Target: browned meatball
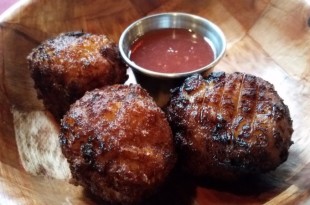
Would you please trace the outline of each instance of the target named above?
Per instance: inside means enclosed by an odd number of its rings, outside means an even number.
[[[127,78],[126,71],[126,66],[121,61],[116,44],[105,35],[98,35],[80,32],[73,32],[69,33],[64,33],[52,39],[45,41],[31,52],[27,58],[32,77],[35,83],[39,98],[42,98],[45,106],[59,121],[71,104],[81,97],[86,91],[107,85],[119,83],[124,83]]]
[[[194,75],[186,79],[183,85],[173,91],[171,100],[167,110],[168,119],[172,126],[181,156],[182,163],[187,171],[195,175],[202,176],[209,176],[222,179],[235,179],[244,175],[266,172],[274,169],[288,158],[288,150],[291,144],[292,124],[288,108],[283,102],[271,84],[258,77],[247,74],[239,73],[226,74],[222,72],[210,74],[206,79],[199,75]]]
[[[69,163],[73,178],[80,184],[105,200],[114,203],[131,204],[139,201],[153,193],[164,181],[175,164],[176,158],[174,147],[172,132],[164,113],[155,103],[145,90],[138,85],[114,85],[88,92],[80,99],[73,104],[62,120],[60,140],[62,150]]]

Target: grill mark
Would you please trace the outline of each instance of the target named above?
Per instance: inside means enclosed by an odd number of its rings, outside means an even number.
[[[255,129],[255,124],[257,112],[257,108],[258,98],[259,88],[257,78],[255,78],[255,89],[256,93],[253,105],[253,109],[254,107],[252,114],[250,126],[250,139],[251,139],[256,128]]]
[[[233,115],[234,117],[233,123],[231,125],[231,131],[232,129],[234,136],[233,134],[233,138],[237,139],[238,137],[238,135],[236,135],[236,131],[238,127],[237,125],[233,130],[233,127],[237,119],[236,119],[238,112],[239,107],[242,95],[243,85],[244,87],[245,74],[242,74],[242,78],[239,90],[238,99],[237,103],[236,108]]]
[[[224,116],[224,120],[227,122],[225,126],[227,136],[229,137],[229,144],[232,145],[233,143],[233,138],[231,130],[232,122],[232,121],[234,118],[233,114],[232,112],[234,111],[235,103],[234,97],[235,91],[238,88],[239,84],[239,83],[237,85],[236,81],[239,82],[238,80],[238,75],[228,75],[226,79],[226,82],[223,91],[223,98],[227,96],[230,101],[229,104],[225,104],[225,108],[224,106],[223,99],[221,102],[221,110],[223,114],[225,112]]]
[[[220,101],[218,105],[219,105],[219,109],[218,109],[220,113],[223,113],[223,105],[222,105],[224,93],[225,88],[227,81],[227,77],[226,74],[224,80],[223,78],[224,84],[221,90],[222,92],[221,91],[221,96]],[[217,117],[218,113],[218,111],[216,114]]]
[[[203,81],[204,85],[202,87],[204,88],[204,92],[202,92],[203,94],[202,98],[202,102],[198,104],[198,110],[197,108],[198,113],[197,113],[199,121],[202,125],[205,124],[204,120],[204,116],[205,112],[203,108],[205,107],[204,104],[205,104],[206,96],[206,95],[208,91],[209,86],[208,86],[206,81],[204,79]],[[202,143],[200,143],[202,147],[207,147],[208,145],[208,140],[206,140],[204,139]]]
[[[204,105],[203,107],[206,97],[206,95],[208,87],[206,84],[206,81],[204,81],[204,85],[205,83],[204,87],[205,89],[203,93],[203,97],[202,101],[198,110],[199,110],[198,114],[200,115],[199,119],[200,117],[200,122],[203,122],[203,109]]]
[[[235,75],[228,75],[226,81],[227,81],[224,88],[223,93],[223,100],[227,100],[221,103],[222,109],[222,113],[225,113],[224,118],[225,116],[225,121],[226,119],[229,123],[233,119],[232,112],[234,108],[235,102],[233,97],[235,93],[236,87],[237,87],[234,82],[236,77],[239,77]],[[226,101],[229,100],[230,100],[230,102]]]

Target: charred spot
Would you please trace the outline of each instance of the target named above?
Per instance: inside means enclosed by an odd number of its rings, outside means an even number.
[[[242,131],[238,136],[238,137],[243,138],[250,138],[251,136],[250,132],[248,131],[242,130]]]
[[[217,115],[217,122],[216,122],[214,127],[212,131],[212,136],[213,140],[222,142],[223,143],[229,143],[231,138],[226,131],[226,123],[225,119],[223,119],[221,115]]]
[[[224,127],[225,126],[221,123],[216,123],[215,130],[215,131],[219,131],[223,129]]]
[[[213,72],[208,76],[207,76],[206,80],[208,83],[213,82],[217,82],[224,78],[225,78],[225,72]]]
[[[46,45],[40,45],[32,51],[32,53],[26,58],[28,59],[30,63],[35,63],[33,64],[37,65],[41,63],[37,61],[41,61],[45,62],[43,61],[48,60],[50,59],[50,57],[46,51],[48,49]],[[33,61],[34,60],[36,61]]]
[[[96,150],[98,150],[98,153],[102,153],[105,149],[105,147],[106,147],[104,142],[102,141],[96,141],[95,146]]]
[[[229,137],[227,137],[226,130],[226,121],[223,117],[223,116],[218,114],[217,116],[216,114],[216,122],[214,127],[212,131],[212,135],[215,140],[221,139],[220,140],[220,141],[224,140],[225,141],[229,140]]]
[[[87,144],[90,144],[92,147],[92,149],[94,153],[94,154],[98,155],[96,154],[101,154],[105,149],[106,148],[105,144],[102,140],[98,140],[98,137],[94,135],[90,136],[89,136],[87,140]]]
[[[275,141],[275,145],[277,149],[281,149],[281,148],[283,145],[283,139],[280,133],[281,132],[276,131],[273,133],[273,137]]]
[[[189,104],[188,99],[184,98],[177,98],[179,99],[172,98],[169,103],[169,105],[166,109],[167,117],[168,117],[170,121],[176,121],[174,122],[179,123],[174,119],[182,119],[182,117],[185,113],[182,111],[186,109],[186,105]],[[174,106],[171,106],[172,105]]]
[[[93,103],[97,101],[100,97],[100,94],[97,92],[93,93],[91,96],[91,100],[89,100]]]
[[[243,90],[242,93],[243,96],[246,97],[253,99],[255,98],[256,94],[256,89],[248,88],[247,88]]]
[[[115,44],[108,44],[101,47],[99,51],[101,55],[107,59],[108,59],[109,62],[112,62],[119,57],[119,54],[117,48]]]
[[[63,118],[61,121],[60,127],[60,131],[63,133],[70,129],[70,125],[66,122],[66,118]],[[60,137],[62,135],[61,133]]]
[[[216,141],[227,144],[230,142],[230,138],[228,134],[225,132],[212,132],[212,138],[215,142]]]
[[[85,35],[85,33],[81,31],[75,31],[73,32],[69,32],[64,34],[65,36],[80,37],[84,35]]]
[[[249,113],[251,110],[251,108],[247,106],[243,106],[242,109],[243,112],[245,113]]]
[[[241,138],[237,138],[234,142],[234,144],[240,146],[238,147],[243,147],[248,148],[249,146],[249,145],[245,140]]]
[[[249,123],[245,124],[242,126],[242,132],[245,133],[249,133],[251,131],[251,127]],[[246,136],[244,137],[248,137],[250,136]]]
[[[93,165],[96,170],[102,175],[100,176],[107,176],[109,173],[109,169],[110,171],[112,164],[113,166],[113,162],[112,160],[108,160],[103,163],[96,163]]]
[[[224,126],[222,123],[218,122],[217,122],[214,127],[213,132],[214,133],[219,132],[219,131],[223,130]]]
[[[243,113],[248,113],[252,112],[253,108],[252,110],[253,104],[251,99],[242,99],[240,105],[238,106],[240,106]]]
[[[201,84],[203,79],[201,75],[199,74],[195,74],[185,79],[184,83],[183,88],[186,92],[191,92],[197,90],[197,88],[199,88]]]
[[[94,156],[95,156],[95,152],[93,148],[93,145],[90,143],[86,143],[82,145],[81,148],[82,155],[84,159],[87,163],[91,163]]]
[[[180,89],[180,87],[176,87],[171,89],[170,88],[170,93],[174,95],[178,93]]]
[[[226,124],[226,120],[224,119],[222,115],[218,114],[217,114],[216,118],[217,122],[219,122],[221,124]]]
[[[256,138],[256,145],[260,147],[264,147],[268,146],[268,141],[267,137],[263,134],[259,134]]]
[[[245,80],[246,82],[247,80],[247,82],[250,86],[251,87],[255,87],[256,85],[256,77],[254,75],[246,74],[245,76],[244,74]]]
[[[187,145],[187,142],[183,136],[184,136],[184,132],[182,131],[178,131],[180,132],[176,132],[175,135],[175,143],[177,146],[177,148]]]
[[[189,104],[189,100],[188,99],[184,97],[181,97],[177,99],[177,103],[174,104],[178,105],[176,107],[184,109],[185,106]]]
[[[268,102],[258,102],[256,106],[257,113],[260,114],[267,113],[270,107]]]
[[[284,116],[286,112],[286,110],[284,106],[278,104],[274,104],[272,108],[273,112],[273,115],[276,120],[280,120],[283,119]]]
[[[67,139],[64,135],[65,134],[61,134],[59,137],[59,141],[61,146],[66,146],[68,144],[68,140]]]

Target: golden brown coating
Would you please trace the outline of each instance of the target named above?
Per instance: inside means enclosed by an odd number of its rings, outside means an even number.
[[[210,74],[206,79],[199,75],[194,75],[186,79],[183,85],[176,89],[172,93],[172,98],[167,109],[168,120],[172,126],[181,156],[180,157],[185,168],[189,172],[195,175],[202,176],[209,176],[224,179],[234,179],[246,174],[255,174],[272,170],[287,159],[288,155],[288,150],[291,144],[292,124],[288,108],[283,102],[271,84],[258,77],[247,74],[239,73],[226,74],[222,72]]]
[[[60,140],[63,153],[68,160],[73,177],[77,182],[105,200],[113,203],[130,204],[135,203],[153,193],[164,181],[175,164],[176,158],[172,132],[164,113],[156,104],[146,91],[138,85],[113,85],[87,92],[84,96],[73,104],[62,120]]]
[[[70,32],[61,34],[55,38],[47,40],[32,51],[27,58],[32,77],[35,83],[39,98],[42,98],[45,106],[59,121],[71,104],[81,97],[86,91],[103,86],[125,82],[127,78],[126,71],[126,66],[121,61],[116,44],[104,35],[98,35],[80,32]]]

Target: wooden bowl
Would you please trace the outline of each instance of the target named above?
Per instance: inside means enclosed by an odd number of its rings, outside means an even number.
[[[166,1],[162,0],[121,0],[117,1],[83,0],[74,1],[68,0],[30,0],[20,2],[0,17],[0,176],[0,204],[98,204],[103,202],[82,189],[69,183],[70,175],[67,163],[60,151],[58,143],[58,127],[36,97],[25,59],[29,52],[42,41],[65,31],[81,30],[94,33],[105,33],[117,42],[121,33],[130,23],[146,15],[161,12],[178,11],[196,14],[207,18],[219,25],[226,35],[228,42],[227,54],[215,69],[229,72],[238,71],[250,73],[261,77],[271,82],[290,109],[294,127],[293,142],[288,160],[273,172],[236,184],[222,184],[205,180],[194,181],[190,179],[176,180],[146,203],[153,204],[275,204],[305,204],[310,203],[310,63],[310,6],[307,0],[284,1],[280,0],[243,0],[239,1],[221,0],[199,0],[195,1],[177,0]]]

